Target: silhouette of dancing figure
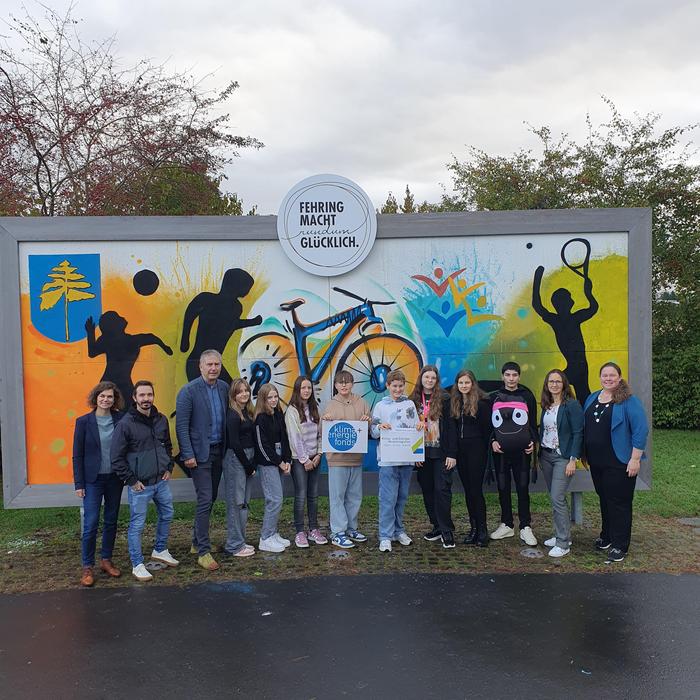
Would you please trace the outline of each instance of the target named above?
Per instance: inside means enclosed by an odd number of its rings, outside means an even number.
[[[567,363],[564,371],[570,383],[574,387],[577,399],[582,405],[590,392],[588,380],[588,367],[585,344],[580,326],[595,315],[599,308],[598,303],[592,293],[593,285],[588,273],[588,262],[590,251],[589,243],[585,241],[589,252],[582,266],[574,267],[566,261],[564,253],[567,243],[562,250],[562,258],[567,266],[584,279],[583,289],[590,306],[572,313],[574,302],[570,292],[562,287],[554,291],[551,297],[551,302],[556,312],[546,310],[541,300],[541,283],[545,268],[541,265],[535,270],[533,283],[532,302],[533,309],[553,329],[558,346]],[[579,272],[578,267],[583,267],[583,273]]]
[[[188,351],[192,326],[195,319],[199,319],[194,343],[186,363],[186,374],[190,381],[200,376],[199,362],[201,353],[205,350],[214,349],[223,355],[225,347],[236,330],[261,324],[263,318],[259,315],[250,319],[242,319],[243,307],[238,298],[248,295],[255,281],[250,274],[242,269],[234,268],[225,271],[219,293],[201,292],[190,302],[185,312],[180,349],[183,353]],[[233,378],[223,365],[220,378],[230,384]]]
[[[106,365],[101,381],[111,381],[115,383],[127,403],[131,400],[133,392],[133,383],[131,377],[131,373],[142,347],[150,345],[159,345],[167,355],[172,355],[174,351],[157,336],[151,333],[129,334],[124,331],[128,322],[115,311],[106,311],[101,316],[98,324],[102,335],[96,340],[95,335],[95,325],[92,317],[88,317],[85,323],[87,335],[88,356],[92,358],[102,354],[106,354]]]

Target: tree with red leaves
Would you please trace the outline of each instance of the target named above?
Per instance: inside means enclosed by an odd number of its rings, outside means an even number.
[[[239,85],[232,81],[220,92],[210,93],[189,73],[168,73],[164,67],[145,60],[130,68],[121,68],[114,54],[114,39],[88,44],[81,37],[72,4],[62,17],[49,8],[41,21],[28,16],[8,20],[13,42],[4,41],[0,47],[0,215],[46,215],[242,214],[242,202],[235,196],[220,193],[224,167],[245,148],[260,148],[263,144],[254,138],[231,133],[228,114],[219,113]]]

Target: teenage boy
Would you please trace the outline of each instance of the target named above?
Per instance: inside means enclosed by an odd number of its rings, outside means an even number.
[[[396,541],[405,546],[412,544],[412,540],[404,530],[403,519],[404,508],[408,497],[411,476],[415,463],[390,462],[381,457],[381,440],[377,448],[377,456],[379,468],[379,551],[392,552],[392,541]],[[381,432],[399,428],[422,429],[415,405],[405,394],[406,377],[401,370],[393,370],[387,376],[386,384],[389,394],[375,405],[372,418],[371,433],[374,438],[379,438]]]
[[[330,525],[332,536],[331,543],[343,549],[353,548],[356,543],[367,542],[367,537],[357,529],[359,511],[362,501],[362,463],[364,455],[359,453],[327,452]],[[354,382],[353,374],[346,370],[342,370],[336,373],[334,380],[335,393],[322,420],[370,421],[370,407],[364,399],[352,393]]]
[[[496,439],[491,443],[495,458],[496,475],[501,513],[501,522],[498,528],[490,535],[491,539],[496,540],[514,536],[514,525],[511,498],[511,473],[515,483],[518,502],[518,512],[520,531],[520,539],[530,546],[537,546],[537,540],[531,528],[529,485],[530,475],[530,456],[534,449],[534,439],[524,451],[512,452],[505,451]],[[532,437],[537,436],[537,409],[535,397],[529,389],[519,385],[520,375],[520,365],[515,362],[506,362],[502,368],[503,387],[491,394],[492,400],[512,398],[523,402],[527,405],[530,430]]]
[[[135,383],[133,394],[134,403],[122,420],[115,426],[110,453],[112,468],[127,485],[130,519],[127,535],[128,548],[133,567],[132,573],[138,581],[150,581],[154,576],[145,568],[141,540],[149,503],[154,502],[158,515],[154,547],[150,558],[174,567],[180,563],[172,557],[167,548],[170,526],[174,513],[173,502],[169,481],[173,467],[172,446],[167,418],[154,405],[154,389],[151,382],[142,380]]]

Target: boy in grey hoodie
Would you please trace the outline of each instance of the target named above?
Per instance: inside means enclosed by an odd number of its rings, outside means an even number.
[[[381,457],[381,441],[377,448],[377,454],[379,469],[379,527],[380,551],[392,551],[392,539],[407,547],[413,540],[405,533],[403,522],[403,514],[409,491],[411,475],[415,462],[407,463],[388,462]],[[388,373],[386,385],[390,395],[383,398],[374,408],[371,429],[371,433],[374,438],[379,438],[381,431],[403,428],[419,430],[423,427],[414,404],[405,394],[406,377],[399,369]]]

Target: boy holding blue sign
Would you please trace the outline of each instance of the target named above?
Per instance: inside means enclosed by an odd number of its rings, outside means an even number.
[[[354,547],[356,542],[366,542],[367,537],[357,530],[357,519],[362,500],[362,468],[363,454],[343,451],[327,451],[326,456],[328,467],[328,478],[331,542],[340,548],[347,549]],[[366,401],[352,392],[354,381],[353,375],[348,370],[342,370],[336,373],[334,381],[335,393],[322,420],[370,421],[370,408]]]
[[[423,452],[410,462],[397,462],[389,461],[382,456],[382,440],[376,449],[379,468],[379,527],[380,551],[392,552],[392,540],[406,546],[412,544],[412,540],[404,530],[403,513],[408,498],[411,475],[416,461],[423,461]],[[389,394],[375,405],[372,418],[371,433],[373,438],[379,438],[381,432],[400,429],[422,430],[423,425],[419,420],[418,413],[414,404],[405,394],[406,377],[402,371],[396,369],[388,374],[386,384]]]

